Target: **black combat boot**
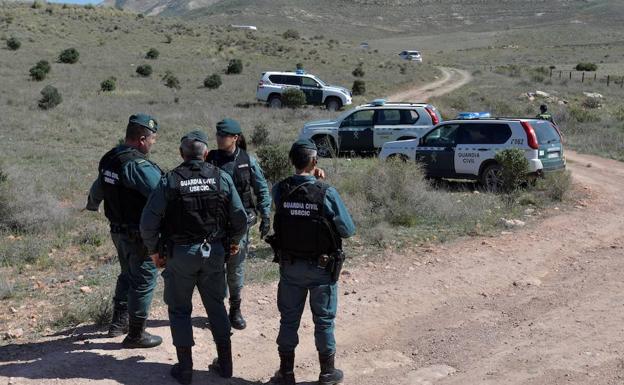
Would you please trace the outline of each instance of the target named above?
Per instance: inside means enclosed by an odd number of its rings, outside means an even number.
[[[281,385],[295,385],[296,383],[294,373],[294,369],[295,351],[289,352],[279,352],[280,360],[280,368],[271,381],[273,383]]]
[[[171,376],[175,378],[180,384],[186,385],[191,384],[192,380],[192,371],[193,367],[192,354],[192,347],[176,347],[176,351],[178,360],[178,364],[174,364],[170,372]]]
[[[109,328],[108,333],[108,337],[117,337],[128,333],[129,329],[129,317],[127,309],[127,305],[114,304],[112,319]]]
[[[229,319],[232,327],[238,330],[242,330],[246,328],[246,322],[243,317],[240,310],[241,302],[241,298],[230,298],[229,303],[230,303],[229,314]]]
[[[162,343],[162,338],[146,332],[145,327],[146,320],[131,317],[129,321],[129,333],[123,341],[121,345],[125,348],[150,348],[158,346]]]
[[[231,342],[223,344],[217,344],[217,357],[210,366],[210,368],[216,371],[221,377],[226,378],[231,378],[233,374],[233,366],[232,359]]]
[[[335,385],[341,383],[343,379],[343,373],[341,370],[334,368],[334,362],[335,354],[327,355],[319,354],[319,359],[321,370],[319,377],[319,385]]]

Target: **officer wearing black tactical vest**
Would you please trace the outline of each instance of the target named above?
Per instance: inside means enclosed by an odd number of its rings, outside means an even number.
[[[227,378],[232,376],[231,328],[224,303],[226,289],[224,263],[225,251],[234,256],[239,253],[239,243],[247,229],[247,216],[231,178],[227,173],[204,161],[207,154],[207,137],[202,131],[193,131],[182,137],[180,149],[184,162],[166,175],[149,199],[141,218],[141,233],[151,257],[158,267],[166,267],[162,274],[165,282],[164,298],[168,308],[172,337],[179,362],[171,368],[171,375],[183,384],[190,384],[192,379],[192,347],[194,343],[191,320],[193,291],[197,287],[210,320],[212,334],[217,347],[217,358],[211,367],[221,376]]]
[[[341,383],[344,374],[334,366],[336,346],[334,335],[334,322],[337,310],[337,283],[344,259],[341,238],[347,238],[355,234],[355,226],[337,191],[331,186],[316,179],[319,174],[317,167],[317,147],[311,140],[299,140],[292,145],[289,155],[297,173],[272,187],[276,211],[274,222],[275,233],[267,238],[275,253],[276,261],[280,263],[280,276],[277,301],[281,317],[279,334],[277,338],[278,350],[280,357],[280,368],[275,378],[282,385],[295,385],[294,369],[295,349],[298,343],[298,329],[308,293],[315,326],[315,343],[319,356],[320,366],[319,385],[331,385]]]
[[[113,337],[128,333],[123,342],[124,348],[145,348],[157,346],[163,341],[160,337],[152,335],[144,331],[157,278],[157,269],[149,257],[140,236],[139,227],[140,215],[149,195],[158,184],[162,175],[160,168],[146,157],[155,142],[159,126],[155,119],[143,113],[130,116],[126,131],[125,142],[106,153],[99,163],[99,173],[90,190],[86,210],[98,211],[100,203],[104,201],[105,214],[110,223],[111,236],[117,250],[121,271],[118,277],[115,291],[113,316],[108,335]]]
[[[548,109],[547,105],[543,104],[541,105],[540,106],[540,113],[535,117],[543,120],[547,120],[554,124],[556,124],[552,115],[548,110]]]
[[[227,118],[217,123],[216,130],[217,150],[210,151],[208,156],[207,161],[227,172],[232,178],[248,215],[248,230],[256,223],[258,214],[260,216],[260,237],[264,238],[270,230],[271,199],[268,186],[262,170],[255,158],[247,153],[245,140],[239,122]],[[226,266],[230,308],[229,316],[232,327],[240,330],[245,328],[246,324],[241,311],[241,294],[244,283],[244,262],[247,257],[249,246],[249,231],[241,241],[239,254],[228,258]]]

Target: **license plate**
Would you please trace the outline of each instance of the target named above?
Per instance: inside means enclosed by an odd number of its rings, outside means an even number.
[[[549,158],[547,159],[559,158],[560,156],[558,152],[554,152],[556,153],[549,153],[547,157]]]

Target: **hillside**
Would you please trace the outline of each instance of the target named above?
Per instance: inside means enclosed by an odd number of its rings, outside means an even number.
[[[613,7],[619,7],[619,2],[612,0],[502,0],[350,0],[320,0],[316,1],[296,0],[136,0],[106,0],[105,4],[148,14],[175,15],[190,18],[199,18],[210,23],[222,24],[229,23],[257,25],[263,27],[296,28],[309,30],[319,33],[325,32],[369,38],[382,34],[405,33],[425,33],[435,31],[468,31],[501,30],[530,25],[551,24],[555,22],[569,22],[578,18],[591,22],[598,20],[602,22],[612,18],[616,21],[618,12],[612,12]]]

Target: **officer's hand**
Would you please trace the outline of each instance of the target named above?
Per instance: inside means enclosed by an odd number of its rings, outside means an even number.
[[[155,253],[151,255],[150,256],[150,257],[157,268],[164,268],[166,265],[166,258],[161,257],[159,253]]]
[[[268,234],[270,231],[270,218],[266,217],[263,217],[261,221],[259,228],[260,234],[261,239],[265,238]]]
[[[325,179],[325,171],[322,169],[317,167],[317,168],[314,169],[314,174],[312,175],[318,179]]]
[[[230,256],[233,256],[238,254],[240,250],[240,248],[239,244],[231,244],[230,247]]]

